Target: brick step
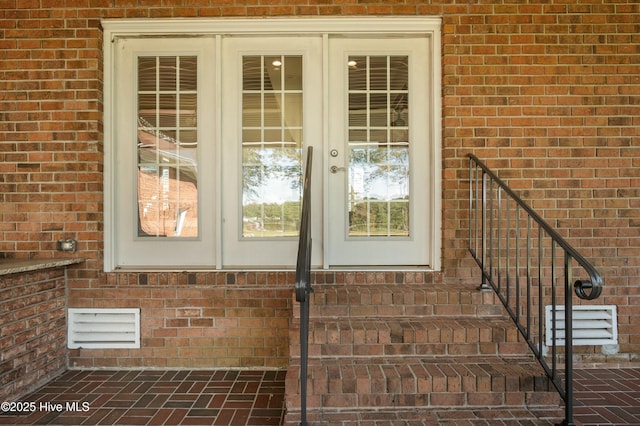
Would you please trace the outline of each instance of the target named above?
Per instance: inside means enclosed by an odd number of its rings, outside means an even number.
[[[310,360],[307,419],[311,425],[374,425],[475,424],[481,425],[494,424],[531,424],[542,425],[557,424],[564,416],[560,398],[533,358],[507,358],[492,357],[425,358],[408,358],[401,362],[396,358],[352,358],[344,360]],[[287,412],[285,425],[298,424],[300,417],[300,396],[287,392]],[[287,375],[287,389],[299,389],[299,365],[292,364]]]
[[[493,292],[478,290],[472,287],[453,284],[440,284],[428,286],[421,284],[373,284],[363,285],[349,284],[315,284],[310,300],[310,318],[317,318],[366,318],[377,317],[384,318],[404,316],[414,317],[452,316],[504,316],[504,311]],[[294,316],[299,319],[299,309],[295,309]]]
[[[537,362],[533,357],[513,357],[491,356],[487,357],[406,357],[401,360],[397,358],[355,357],[336,359],[310,359],[308,369],[308,407],[338,408],[451,407],[509,407],[558,406],[559,396]],[[289,365],[287,388],[299,389],[299,363]],[[299,407],[299,396],[289,392],[287,399],[287,407]]]
[[[554,424],[563,417],[560,397],[493,293],[457,284],[389,284],[378,282],[367,284],[316,284],[310,299],[310,326],[307,411],[309,423],[315,425],[333,425],[494,424],[495,419],[504,419],[495,424]],[[290,339],[290,364],[286,381],[287,424],[298,424],[300,413],[299,305],[295,304]]]
[[[427,320],[423,318],[349,319],[314,319],[310,323],[309,356],[314,357],[325,356],[387,356],[428,355],[494,355],[498,354],[509,355],[529,354],[529,348],[510,321],[504,318],[444,317],[434,317]],[[299,357],[299,345],[293,345],[291,349],[291,355]],[[297,326],[292,332],[291,339],[297,341],[297,336],[292,333],[299,333]]]
[[[308,410],[307,415],[308,424],[316,426],[358,426],[362,425],[375,426],[413,426],[436,425],[524,425],[549,426],[559,424],[564,417],[564,410],[560,408],[545,407],[528,408],[512,407],[497,408],[493,407],[476,407],[447,409],[439,408],[413,408],[387,410],[383,409],[363,409],[355,410],[351,409],[335,410],[328,409],[316,410]],[[298,426],[300,422],[300,412],[288,412],[285,417],[284,426]]]

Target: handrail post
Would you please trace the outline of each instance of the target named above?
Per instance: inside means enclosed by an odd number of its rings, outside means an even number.
[[[474,190],[475,178],[473,174],[473,163],[472,159],[469,159],[469,200],[468,198],[469,203],[468,226],[469,230],[468,239],[468,247],[475,250],[476,246],[477,233],[476,227],[474,223],[475,218],[474,205]]]
[[[564,258],[565,262],[564,267],[565,271],[564,275],[565,279],[564,285],[565,291],[565,378],[565,419],[564,424],[567,426],[574,426],[573,417],[573,352],[572,348],[573,344],[573,322],[572,307],[573,303],[572,298],[572,260],[569,253],[565,252]]]
[[[308,328],[309,316],[309,301],[308,298],[300,304],[300,319],[301,323],[300,330],[300,351],[301,355],[300,376],[301,398],[301,419],[300,426],[307,426],[307,394],[308,356],[308,336],[309,332]]]
[[[487,282],[485,271],[487,252],[487,240],[486,236],[487,228],[486,229],[487,219],[487,174],[482,171],[482,197],[481,234],[482,258],[481,274],[482,278],[481,284],[479,288],[481,290],[490,290],[491,288]]]
[[[301,405],[301,426],[307,426],[307,390],[308,356],[309,316],[309,296],[313,290],[311,286],[311,251],[312,247],[311,230],[311,196],[310,191],[313,151],[313,147],[308,147],[307,154],[306,168],[304,176],[298,250],[296,266],[296,280],[295,287],[296,301],[300,303],[300,383]]]

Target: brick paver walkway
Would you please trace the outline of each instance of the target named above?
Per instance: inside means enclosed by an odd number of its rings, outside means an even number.
[[[285,371],[182,371],[145,370],[141,371],[69,371],[32,394],[20,399],[21,403],[35,403],[35,410],[28,415],[0,415],[0,424],[113,425],[255,425],[264,426],[281,424],[284,405],[284,387]]]
[[[22,424],[95,425],[278,425],[283,421],[285,371],[180,371],[144,370],[140,371],[69,371],[38,390],[20,399],[20,403],[34,403],[36,410],[19,415],[5,412],[0,415],[0,425]],[[634,368],[613,368],[581,369],[575,370],[575,396],[577,400],[574,420],[578,426],[613,425],[640,425],[640,367]],[[460,419],[452,410],[452,419],[442,420],[448,426],[467,425],[488,425],[487,420]],[[521,424],[504,420],[494,424]],[[378,419],[381,423],[390,424],[388,420]],[[372,418],[367,424],[378,424]]]
[[[574,369],[574,396],[577,402],[574,407],[574,416],[577,424],[582,426],[603,425],[640,425],[640,367],[636,368],[620,368]]]

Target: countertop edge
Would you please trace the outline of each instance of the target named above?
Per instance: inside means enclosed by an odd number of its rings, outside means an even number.
[[[51,268],[63,267],[84,262],[85,258],[73,258],[59,259],[51,258],[49,259],[8,259],[0,260],[0,276],[41,270]]]

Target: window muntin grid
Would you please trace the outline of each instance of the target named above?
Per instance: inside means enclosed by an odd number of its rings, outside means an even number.
[[[294,237],[298,236],[301,198],[301,151],[303,143],[303,124],[302,57],[283,55],[251,55],[243,57],[242,86],[242,238],[261,238]]]
[[[138,219],[137,236],[146,238],[165,237],[177,238],[198,237],[198,177],[197,162],[198,140],[197,115],[197,56],[139,56],[137,60],[137,111],[138,115],[137,138],[138,177],[137,186]]]
[[[353,55],[348,57],[348,136],[349,158],[348,177],[349,237],[410,237],[409,214],[410,209],[409,176],[409,134],[408,111],[409,89],[408,56],[392,55]]]

